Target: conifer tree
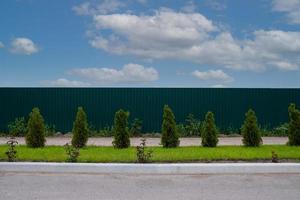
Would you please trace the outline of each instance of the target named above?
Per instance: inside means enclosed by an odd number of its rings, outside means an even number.
[[[255,110],[249,109],[245,115],[245,120],[243,126],[242,124],[241,132],[243,137],[242,141],[245,146],[259,146],[262,144],[262,140],[260,130],[258,124],[256,115],[254,111]]]
[[[114,124],[113,129],[114,133],[114,137],[113,146],[116,148],[127,148],[130,146],[130,142],[128,126],[128,122],[129,112],[124,111],[124,110],[121,109],[115,113]]]
[[[46,141],[45,136],[45,128],[43,116],[41,114],[39,109],[37,108],[33,108],[32,112],[29,114],[29,118],[27,128],[28,131],[25,138],[27,146],[33,148],[44,147]]]
[[[170,148],[171,147],[177,147],[179,144],[179,136],[177,132],[176,127],[175,117],[171,109],[168,105],[165,105],[163,111],[162,131],[161,142],[163,146],[164,147]]]
[[[217,136],[218,134],[218,130],[215,123],[214,114],[210,111],[206,114],[201,135],[202,139],[202,146],[207,147],[216,147],[218,140]]]
[[[73,124],[73,128],[72,133],[73,133],[72,142],[72,146],[79,148],[81,148],[85,146],[88,140],[88,135],[89,131],[87,119],[86,113],[82,107],[78,107],[78,112],[77,110],[76,118]]]
[[[297,109],[295,104],[290,104],[288,109],[289,113],[289,119],[290,117],[288,132],[288,137],[289,139],[288,144],[291,145],[300,145],[300,111]]]

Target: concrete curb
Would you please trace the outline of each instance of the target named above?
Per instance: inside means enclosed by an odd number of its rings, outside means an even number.
[[[118,164],[106,163],[108,164],[100,163],[47,163],[25,162],[18,162],[14,163],[4,162],[0,162],[0,172],[38,173],[82,173],[105,174],[177,174],[175,175],[182,174],[254,174],[295,173],[300,174],[300,163],[213,163],[199,163],[177,164]]]

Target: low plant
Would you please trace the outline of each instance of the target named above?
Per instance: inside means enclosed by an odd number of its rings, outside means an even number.
[[[97,134],[98,136],[105,137],[112,137],[114,134],[113,127],[108,126],[104,127],[102,130],[101,128]]]
[[[272,131],[272,135],[270,136],[288,136],[289,124],[287,123],[283,123],[273,129]]]
[[[140,119],[136,118],[135,118],[132,123],[131,126],[130,132],[130,136],[137,137],[137,136],[141,136],[142,134],[142,121]]]
[[[55,125],[51,124],[45,124],[45,135],[46,137],[53,136],[55,136],[53,135],[57,132],[56,131]]]
[[[8,129],[10,137],[11,136],[19,137],[21,136],[25,136],[27,132],[27,128],[26,121],[24,117],[19,117],[17,118],[13,121],[8,124]]]
[[[202,135],[201,133],[202,141],[202,146],[207,147],[214,147],[217,145],[218,141],[217,134],[218,136],[218,131],[217,127],[215,123],[214,115],[211,111],[207,112],[203,126]]]
[[[201,121],[195,118],[193,114],[189,114],[186,119],[185,122],[186,135],[184,136],[200,136],[201,134],[201,129],[202,125]]]
[[[67,157],[66,162],[77,162],[78,158],[80,154],[80,149],[77,147],[75,147],[66,143],[64,146],[66,154],[67,154]]]
[[[5,153],[7,157],[8,162],[12,162],[16,161],[17,156],[17,152],[15,148],[18,143],[15,138],[16,137],[10,137],[10,138],[7,142],[8,148],[6,152]]]
[[[28,131],[26,135],[26,143],[28,147],[38,148],[40,147],[44,147],[46,141],[45,136],[45,128],[43,116],[41,114],[39,109],[37,108],[33,108],[32,112],[29,115],[29,117],[27,129]]]
[[[130,145],[129,133],[128,128],[128,122],[129,112],[124,111],[124,110],[121,109],[115,113],[114,124],[114,135],[113,146],[116,148],[128,148]]]
[[[274,163],[278,163],[279,162],[278,155],[274,152],[276,151],[272,151],[272,153],[271,151],[272,157],[271,161]]]
[[[148,150],[147,152],[146,147],[146,138],[142,138],[141,141],[140,145],[136,147],[136,151],[137,161],[139,163],[146,163],[150,162],[151,159],[153,155],[153,151],[152,150]]]

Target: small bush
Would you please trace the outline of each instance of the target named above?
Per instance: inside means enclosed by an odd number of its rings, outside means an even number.
[[[262,144],[262,140],[260,130],[257,122],[257,118],[255,112],[251,109],[249,109],[247,113],[245,115],[245,120],[243,125],[241,129],[242,129],[242,134],[243,138],[242,141],[245,146],[258,146]]]
[[[185,122],[186,125],[185,126],[187,133],[186,137],[187,136],[200,136],[201,134],[201,125],[202,127],[201,121],[195,118],[193,114],[189,114],[186,119]]]
[[[75,147],[72,146],[67,143],[64,146],[67,156],[66,162],[77,162],[79,155],[80,155],[79,148]]]
[[[141,141],[140,145],[136,147],[137,162],[140,163],[146,163],[150,162],[151,157],[153,156],[153,152],[152,150],[146,151],[146,138],[142,138]]]
[[[110,137],[114,136],[114,134],[113,127],[106,126],[108,127],[104,127],[103,129],[100,129],[97,135],[104,137]]]
[[[44,120],[38,108],[33,108],[32,112],[29,115],[29,117],[27,129],[28,131],[26,135],[26,143],[28,147],[38,148],[39,147],[44,147],[46,141],[45,138],[45,129]]]
[[[26,121],[24,117],[18,117],[20,118],[16,118],[14,121],[9,123],[8,125],[9,135],[12,136],[16,137],[25,136],[27,132],[27,128]]]
[[[290,104],[288,109],[289,113],[289,119],[290,117],[288,132],[288,137],[289,139],[288,144],[291,145],[300,145],[300,111],[297,109],[295,104]]]
[[[214,114],[211,112],[207,112],[203,126],[203,130],[201,135],[202,139],[202,146],[207,147],[214,147],[217,145],[218,141],[217,134],[218,136],[218,130],[215,123]]]
[[[15,139],[14,137],[9,137],[11,138],[7,141],[8,149],[5,153],[7,157],[8,162],[15,162],[17,157],[17,152],[15,148],[18,143]]]
[[[132,123],[131,126],[130,132],[130,136],[135,136],[133,137],[141,136],[142,134],[142,121],[140,120],[141,119],[135,118]]]
[[[114,124],[113,128],[114,132],[114,137],[113,146],[116,148],[128,148],[130,145],[129,133],[128,128],[128,122],[129,112],[125,112],[125,111],[121,109],[115,113]]]
[[[72,142],[72,146],[76,147],[77,148],[81,148],[85,146],[88,140],[89,132],[88,126],[86,113],[82,107],[78,107],[76,118],[73,124],[73,128],[72,133],[73,133]]]
[[[274,163],[278,163],[279,162],[278,155],[274,152],[276,151],[273,151],[271,152],[272,156],[271,161]]]
[[[163,146],[164,147],[168,148],[173,147],[177,147],[179,144],[179,136],[177,132],[176,126],[175,117],[171,109],[168,105],[165,105],[163,111],[162,131],[161,142]]]
[[[288,123],[284,123],[282,124],[281,124],[273,129],[271,132],[273,134],[270,136],[288,136],[289,125]]]
[[[54,135],[56,132],[55,125],[47,124],[45,126],[45,135],[46,137],[53,136],[54,136]]]

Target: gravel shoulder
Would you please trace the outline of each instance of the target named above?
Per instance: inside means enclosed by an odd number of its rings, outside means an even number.
[[[103,146],[111,146],[112,144],[113,138],[109,137],[91,137],[88,141],[88,145]],[[71,143],[71,137],[67,137],[62,136],[58,137],[48,137],[46,140],[46,145],[57,145],[61,146],[67,143]],[[220,136],[218,145],[242,145],[242,137],[221,137]],[[263,144],[270,145],[286,144],[289,138],[285,137],[263,137]],[[201,139],[199,138],[180,138],[180,146],[197,146],[201,144]],[[160,138],[147,138],[147,146],[160,146]],[[142,138],[131,138],[131,144],[132,146],[136,146],[140,144],[140,139]],[[25,138],[23,137],[18,137],[17,140],[20,145],[25,144]],[[0,145],[6,144],[7,138],[5,137],[0,137]]]

